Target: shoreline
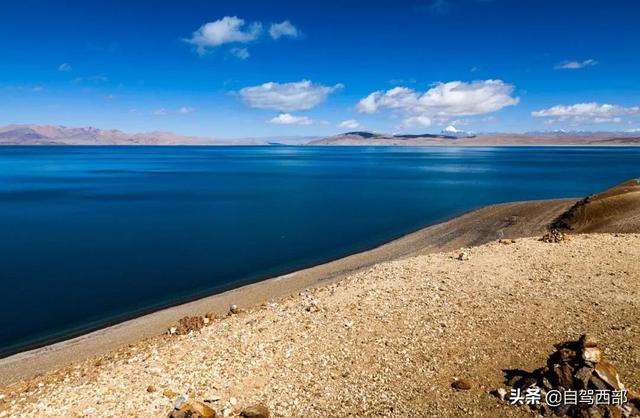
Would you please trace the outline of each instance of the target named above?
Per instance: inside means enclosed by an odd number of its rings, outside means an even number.
[[[333,283],[348,275],[382,262],[418,255],[453,250],[465,247],[476,246],[501,238],[518,238],[540,235],[552,221],[571,207],[579,199],[570,198],[506,203],[487,206],[464,213],[418,230],[368,250],[287,274],[247,284],[214,294],[164,308],[74,337],[19,353],[0,359],[0,385],[6,385],[111,351],[135,342],[158,336],[165,332],[169,325],[187,315],[202,315],[208,311],[215,311],[219,314],[226,313],[230,305],[235,304],[243,308],[285,297],[305,289]]]

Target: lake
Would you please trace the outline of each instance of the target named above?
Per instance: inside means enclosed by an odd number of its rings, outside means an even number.
[[[536,199],[584,196],[640,175],[640,148],[520,147],[269,147],[0,147],[0,279],[4,303],[0,305],[0,356],[199,296],[306,267],[360,251],[473,208],[492,203]]]

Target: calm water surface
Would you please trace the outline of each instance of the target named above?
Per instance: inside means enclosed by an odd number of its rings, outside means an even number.
[[[250,281],[284,273],[361,250],[467,210],[490,203],[585,195],[640,175],[640,148],[476,148],[182,147],[0,147],[0,283],[4,302],[0,306],[0,354],[116,321],[132,315]]]

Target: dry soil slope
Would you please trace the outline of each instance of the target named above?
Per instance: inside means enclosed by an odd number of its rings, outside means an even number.
[[[640,180],[633,179],[598,194],[590,196],[578,202],[555,222],[554,226],[560,229],[565,229],[575,233],[610,232],[626,233],[639,232],[640,228]]]

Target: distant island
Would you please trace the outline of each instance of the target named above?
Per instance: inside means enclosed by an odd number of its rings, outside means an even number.
[[[631,132],[609,132],[561,131],[514,133],[480,133],[476,134],[443,130],[440,134],[392,134],[364,131],[348,132],[328,137],[311,136],[256,137],[227,139],[190,136],[184,136],[168,132],[153,132],[129,134],[119,130],[90,127],[69,127],[57,125],[46,125],[25,124],[21,125],[10,125],[0,128],[0,145],[82,145],[89,146],[112,145],[148,145],[159,146],[182,145],[283,145],[338,146],[442,146],[448,145],[465,146],[559,146],[563,145],[598,146],[629,146],[640,145],[640,134]]]

